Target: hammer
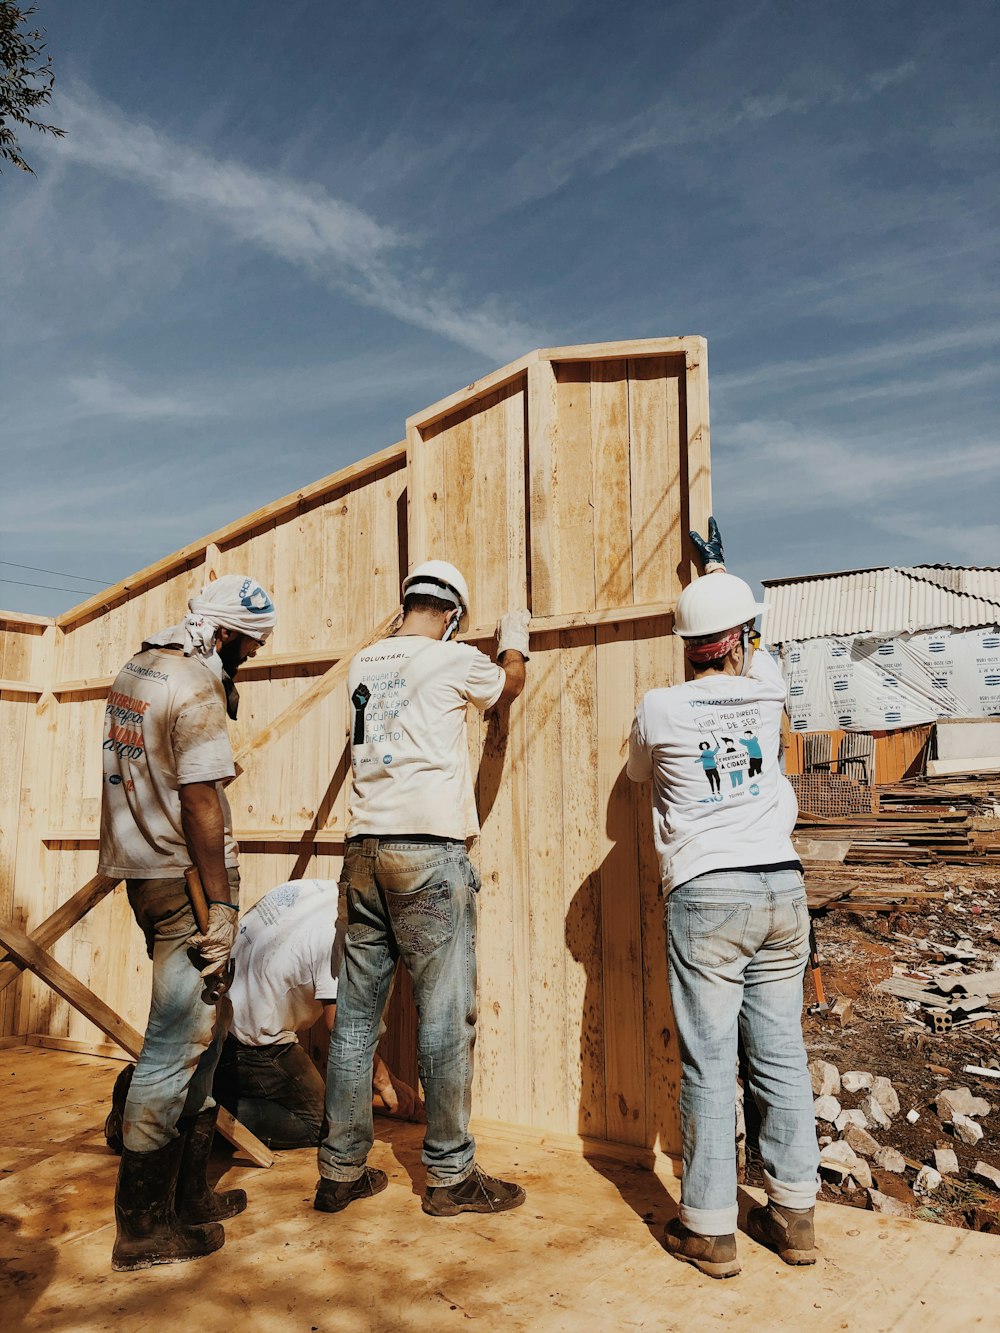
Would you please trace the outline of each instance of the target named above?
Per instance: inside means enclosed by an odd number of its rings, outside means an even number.
[[[833,1006],[826,999],[822,980],[821,967],[818,951],[818,946],[812,921],[810,918],[809,937],[809,963],[816,999],[815,1003],[807,1007],[807,1014],[821,1016],[833,1012]]]
[[[204,934],[209,929],[209,909],[198,869],[191,865],[184,872],[187,892],[199,932]],[[228,989],[233,975],[233,965],[231,961],[222,972],[206,977],[202,999],[207,1004],[216,1004]]]

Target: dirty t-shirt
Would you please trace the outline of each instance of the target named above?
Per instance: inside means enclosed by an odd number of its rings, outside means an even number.
[[[795,793],[777,765],[786,688],[779,669],[766,651],[755,651],[747,677],[714,675],[683,684],[649,691],[638,706],[630,740],[628,776],[637,782],[652,779],[654,839],[664,886],[669,889],[707,871],[778,864],[798,860],[790,838],[797,814]]]
[[[467,701],[482,711],[497,703],[505,682],[504,670],[471,645],[439,641],[420,636],[397,636],[378,642],[356,655],[350,666],[348,688],[352,706],[352,762],[353,772],[348,835],[420,834],[463,840],[480,832],[469,763],[465,722]]]
[[[231,1034],[244,1045],[266,1046],[297,1041],[296,1033],[308,1028],[322,1015],[322,1001],[336,1001],[339,966],[343,955],[344,922],[338,922],[339,889],[335,880],[300,880],[278,885],[242,916],[232,955],[236,970],[230,992],[233,1008]]]
[[[120,671],[108,696],[104,726],[102,806],[99,873],[120,878],[159,878],[180,874],[192,863],[182,830],[179,786],[196,782],[216,782],[224,819],[226,866],[238,865],[238,850],[232,835],[232,818],[222,786],[236,775],[227,726],[225,695],[221,681],[201,658],[187,657],[177,650],[150,648],[135,655]]]

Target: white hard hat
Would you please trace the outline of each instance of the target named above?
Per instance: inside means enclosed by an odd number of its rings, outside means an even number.
[[[677,604],[674,621],[674,633],[686,638],[694,638],[723,632],[749,622],[767,610],[767,604],[757,602],[749,585],[744,580],[725,572],[715,572],[698,578],[682,592]]]
[[[440,560],[429,560],[416,566],[403,581],[402,588],[403,600],[409,594],[421,594],[438,598],[450,602],[461,609],[463,620],[469,613],[469,590],[463,575],[453,564]]]

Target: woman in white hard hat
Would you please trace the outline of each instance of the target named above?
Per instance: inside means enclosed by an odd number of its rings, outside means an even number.
[[[754,620],[767,607],[757,602],[748,584],[726,572],[718,526],[710,518],[708,539],[691,534],[706,571],[679,598],[673,631],[683,638],[693,677],[689,682],[648,692],[638,707],[630,741],[628,774],[634,781],[652,780],[654,836],[665,894],[669,981],[681,1052],[682,1197],[678,1219],[668,1225],[665,1242],[671,1253],[713,1277],[730,1277],[741,1271],[736,1251],[735,1073],[741,1036],[749,1064],[749,1085],[761,1113],[760,1147],[769,1204],[749,1213],[748,1232],[791,1264],[815,1263],[813,1219],[818,1159],[811,1086],[801,1029],[802,981],[808,954],[808,916],[799,860],[790,839],[797,812],[796,796],[777,765],[785,691],[780,671],[767,652],[755,651]]]

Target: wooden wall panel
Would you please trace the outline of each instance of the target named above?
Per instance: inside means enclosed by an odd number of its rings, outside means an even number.
[[[146,633],[177,621],[209,573],[249,572],[273,592],[278,612],[277,632],[241,676],[236,746],[254,736],[397,605],[400,577],[419,560],[440,556],[459,564],[471,584],[471,637],[491,653],[494,624],[504,611],[527,604],[533,616],[528,686],[514,706],[484,719],[470,709],[469,744],[483,831],[472,853],[483,880],[479,904],[479,1013],[475,1113],[483,1119],[678,1153],[677,1070],[667,992],[661,894],[650,826],[649,791],[624,777],[628,734],[637,697],[647,688],[682,678],[683,660],[670,628],[673,602],[691,574],[686,528],[704,525],[710,507],[705,346],[701,339],[668,339],[535,352],[407,421],[407,442],[273,504],[158,563],[47,627],[40,621],[4,644],[0,681],[32,680],[36,694],[0,694],[0,740],[26,757],[18,795],[0,797],[4,819],[15,819],[16,851],[0,841],[6,911],[30,928],[73,893],[95,868],[101,784],[100,735],[107,684]],[[254,756],[229,791],[241,853],[244,907],[290,876],[337,878],[342,860],[349,778],[346,692],[340,686],[285,736]],[[150,967],[121,886],[55,947],[56,956],[137,1027],[145,1023]],[[98,1042],[98,1034],[40,984],[29,980],[12,989],[0,1015],[5,1026]],[[393,995],[386,1053],[404,1077],[414,1078],[416,1021],[408,979],[402,977]],[[323,1057],[323,1035],[307,1039],[315,1059]]]

